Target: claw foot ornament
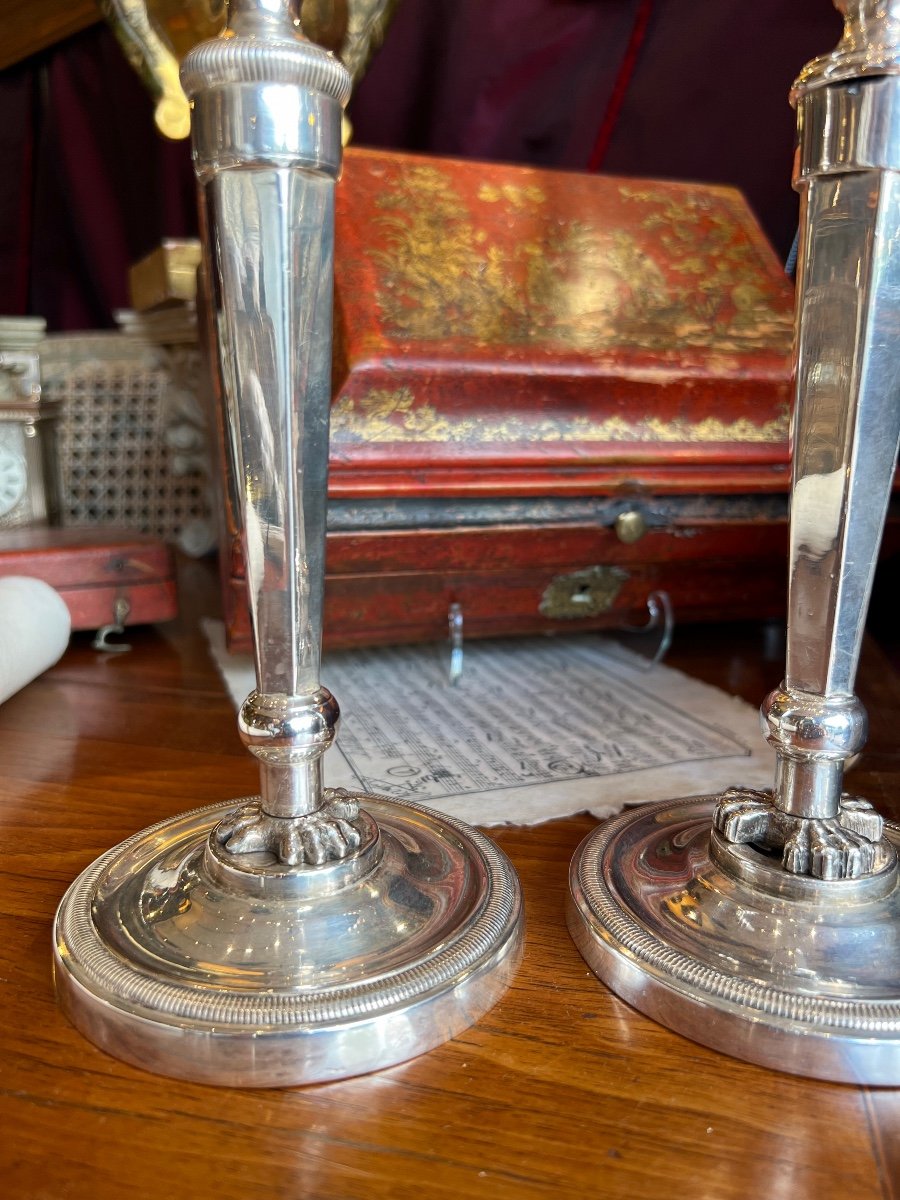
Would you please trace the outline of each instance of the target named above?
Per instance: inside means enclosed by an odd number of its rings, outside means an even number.
[[[782,864],[787,871],[824,880],[855,879],[871,873],[875,870],[878,844],[883,836],[883,820],[867,801],[843,795],[838,817],[829,819],[804,818],[786,814],[775,805],[772,793],[732,787],[722,795],[716,807],[714,819],[715,828],[730,843],[753,843],[766,850],[782,850]]]
[[[213,835],[229,854],[238,855],[257,852],[271,853],[280,862],[289,866],[316,865],[343,859],[354,853],[361,845],[362,833],[358,823],[360,812],[358,802],[344,789],[327,789],[325,795],[325,803],[321,808],[304,816],[288,818],[271,816],[262,810],[259,802],[253,802],[234,811],[216,827]]]

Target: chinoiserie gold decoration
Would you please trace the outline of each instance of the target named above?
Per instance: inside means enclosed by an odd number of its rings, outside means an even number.
[[[678,418],[666,420],[638,415],[634,422],[619,416],[593,418],[588,416],[536,417],[533,421],[520,414],[507,414],[498,420],[486,414],[456,416],[451,412],[438,412],[430,403],[417,403],[410,387],[391,389],[374,388],[361,398],[338,397],[331,411],[331,438],[335,444],[463,442],[468,444],[540,442],[687,443],[779,443],[787,440],[789,425],[787,405],[779,416],[759,425],[746,418],[729,422],[712,417],[694,421]]]
[[[101,10],[113,29],[132,67],[136,70],[156,100],[155,119],[158,129],[168,138],[179,140],[188,136],[190,124],[189,104],[179,81],[179,63],[193,46],[220,33],[225,23],[225,0],[99,0]],[[300,21],[308,37],[338,54],[356,82],[362,76],[373,54],[381,43],[399,0],[302,0]],[[345,122],[345,144],[349,140],[350,124]]]
[[[513,242],[490,237],[445,174],[428,165],[416,165],[377,198],[373,255],[382,265],[385,285],[376,296],[386,330],[393,338],[415,342],[434,341],[436,329],[453,329],[454,336],[480,346],[535,343],[593,354],[625,348],[665,351],[675,346],[699,348],[726,356],[780,339],[789,348],[792,327],[790,317],[760,285],[759,251],[750,238],[738,236],[726,209],[702,193],[670,193],[621,185],[620,199],[647,212],[635,220],[665,252],[666,269],[647,255],[637,236],[621,228],[604,229],[573,219],[547,220],[553,202],[537,184],[483,184],[477,196],[482,203],[504,205],[524,234]],[[762,439],[781,439],[780,426]]]

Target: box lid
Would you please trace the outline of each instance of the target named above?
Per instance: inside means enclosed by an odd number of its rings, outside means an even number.
[[[140,585],[161,580],[175,580],[174,552],[160,538],[130,529],[98,526],[76,527],[32,526],[0,530],[0,576],[17,575],[35,575],[56,588],[88,588],[100,586]]]
[[[332,412],[330,493],[335,497],[584,494],[621,490],[745,492],[783,490],[787,484],[793,288],[740,193],[724,187],[607,177],[350,149],[337,199],[335,403]]]

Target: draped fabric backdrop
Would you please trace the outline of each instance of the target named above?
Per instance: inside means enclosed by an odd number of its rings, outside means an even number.
[[[167,236],[184,236],[196,233],[195,186],[187,143],[168,143],[155,132],[150,99],[106,27],[98,25],[2,75],[4,161],[13,166],[13,179],[0,183],[0,239],[0,311],[9,314],[29,312],[45,316],[51,329],[88,329],[111,325],[113,309],[127,305],[127,266]]]
[[[795,120],[786,100],[790,82],[804,61],[836,44],[841,24],[826,0],[537,0],[402,0],[393,25],[353,101],[351,114],[358,144],[604,172],[728,183],[743,188],[781,254],[786,254],[795,231],[797,206],[790,185]],[[43,314],[53,330],[109,326],[113,309],[127,304],[127,266],[166,237],[196,232],[194,185],[187,143],[167,143],[155,133],[150,100],[107,30],[99,25],[0,75],[0,143],[6,168],[0,179],[0,314]]]

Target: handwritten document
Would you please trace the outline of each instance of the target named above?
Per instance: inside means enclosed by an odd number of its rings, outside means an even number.
[[[599,635],[471,642],[466,645],[463,677],[452,686],[448,674],[449,651],[433,646],[374,648],[327,655],[321,677],[340,702],[342,720],[337,741],[325,759],[327,784],[415,801],[479,824],[532,823],[587,810],[603,817],[630,803],[718,791],[732,784],[771,787],[774,761],[761,736],[755,708],[661,665],[647,670],[639,657]],[[207,632],[213,652],[237,705],[255,685],[251,659],[226,655],[222,627],[210,621]]]

